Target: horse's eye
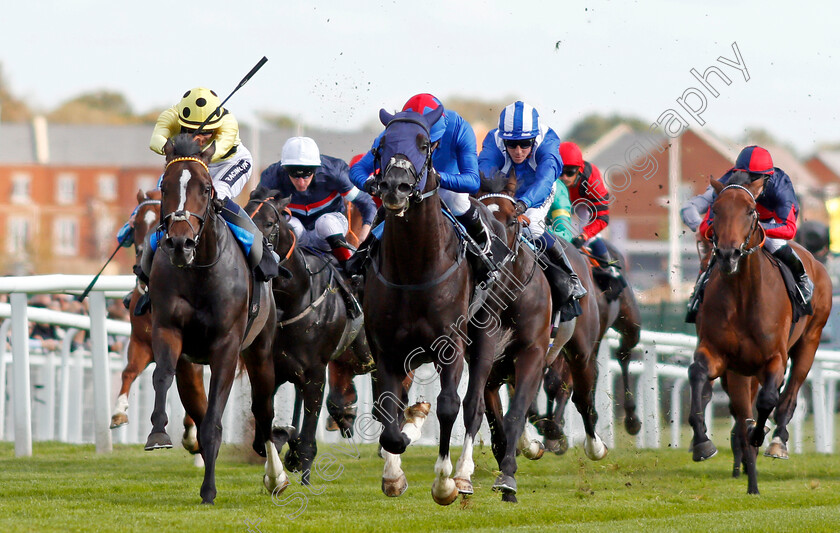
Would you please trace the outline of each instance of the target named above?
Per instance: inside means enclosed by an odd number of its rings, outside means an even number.
[[[204,194],[206,195],[210,193],[212,187],[210,185],[206,185],[204,188]]]
[[[275,224],[275,222],[273,221],[266,221],[265,226],[269,228],[274,226]]]

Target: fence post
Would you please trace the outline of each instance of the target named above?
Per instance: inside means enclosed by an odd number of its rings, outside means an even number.
[[[11,320],[5,319],[0,327],[0,440],[5,440],[5,430],[6,420],[5,416],[6,400],[6,344],[5,340],[11,326]]]
[[[680,378],[674,382],[671,394],[671,434],[670,445],[672,449],[676,449],[680,446],[681,418],[682,414],[681,411],[682,389],[687,380]]]
[[[598,373],[596,381],[595,398],[596,413],[599,415],[596,430],[608,448],[615,448],[614,427],[614,411],[612,386],[613,382],[611,368],[611,351],[607,339],[603,339],[600,345],[596,361]]]
[[[29,346],[29,337],[27,313],[27,293],[11,293],[10,300],[12,311],[12,337],[13,363],[14,399],[15,455],[19,456],[32,456],[31,402]]]
[[[836,394],[837,380],[832,378],[827,380],[827,387],[826,404],[828,407],[829,416],[827,416],[826,421],[827,453],[834,453],[835,425],[834,408],[836,405]]]
[[[644,411],[645,417],[642,425],[645,436],[644,446],[647,448],[660,448],[660,442],[659,387],[657,369],[658,358],[655,344],[651,344],[643,353],[643,371],[642,376],[643,386],[642,393],[645,398],[644,403],[645,409]]]
[[[70,397],[69,399],[70,379],[70,356],[72,347],[73,339],[78,332],[77,328],[70,328],[65,331],[65,336],[62,341],[62,349],[61,367],[59,391],[59,427],[58,440],[61,442],[69,442],[68,427]]]
[[[823,371],[823,363],[815,360],[810,372],[811,379],[810,388],[811,386],[814,420],[814,437],[815,451],[819,453],[827,453],[826,430],[826,420],[827,416],[825,386],[825,381]]]
[[[112,436],[109,428],[110,418],[110,362],[105,321],[107,316],[107,308],[104,292],[93,292],[89,295],[91,347],[94,407],[94,436],[97,453],[112,453]]]

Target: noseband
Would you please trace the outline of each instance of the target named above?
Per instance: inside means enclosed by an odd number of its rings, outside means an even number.
[[[215,198],[215,190],[212,186],[212,177],[211,179],[211,196],[208,202],[203,216],[186,210],[181,210],[165,215],[162,219],[159,227],[163,230],[165,237],[169,237],[168,227],[170,223],[181,221],[185,222],[189,225],[195,236],[194,240],[197,247],[204,229],[206,219],[210,212],[213,198]],[[197,162],[202,165],[209,176],[209,170],[207,164],[199,158],[190,156],[185,156],[172,159],[166,165],[167,170],[173,163],[187,161]],[[197,231],[190,221],[190,217],[194,217],[198,219],[199,223],[199,228]]]
[[[757,210],[755,209],[756,199],[752,192],[747,188],[740,185],[728,185],[721,190],[721,193],[728,189],[740,189],[746,192],[750,197],[753,203],[753,208],[750,214],[753,220],[750,229],[744,242],[742,242],[738,249],[741,256],[746,256],[751,254],[761,248],[764,243],[764,237],[761,242],[755,246],[749,248],[751,238],[757,227],[760,227]],[[709,227],[706,237],[711,241],[713,248],[713,254],[717,255],[719,250],[717,243],[717,235],[708,236],[708,231],[713,228]]]

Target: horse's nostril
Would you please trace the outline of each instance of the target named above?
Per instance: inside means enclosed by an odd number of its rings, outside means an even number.
[[[187,249],[191,249],[195,248],[196,244],[196,243],[193,239],[187,238],[184,243],[184,248]]]
[[[412,188],[409,184],[405,183],[400,183],[397,188],[397,190],[401,193],[406,194],[410,194]]]

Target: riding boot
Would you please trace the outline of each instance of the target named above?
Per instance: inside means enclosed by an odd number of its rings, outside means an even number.
[[[713,263],[713,257],[707,268],[701,272],[697,279],[695,287],[687,305],[688,309],[685,319],[685,323],[695,323],[697,314],[699,310],[699,306],[702,301],[706,284],[708,282],[709,272]]]
[[[128,310],[130,308],[130,304],[132,296],[134,291],[132,290],[131,290],[123,297],[122,302],[123,306]]]
[[[573,268],[563,248],[548,232],[544,232],[536,241],[542,252],[549,261],[568,275],[573,283],[573,289],[571,297],[574,300],[580,299],[588,293],[587,289],[583,285],[579,277]],[[546,276],[550,276],[551,269],[545,269]],[[552,278],[548,280],[552,283]]]
[[[355,252],[346,262],[344,266],[346,273],[353,278],[363,278],[371,250],[375,245],[383,228],[381,226],[386,215],[386,209],[383,207],[379,207],[371,224],[371,229],[367,236],[359,245]]]
[[[150,310],[151,306],[149,291],[149,277],[156,248],[156,243],[153,243],[151,238],[153,234],[151,231],[147,236],[139,264],[136,264],[133,268],[134,273],[142,283],[137,285],[140,289],[141,293],[135,306],[134,313],[135,316],[141,316]],[[145,284],[145,290],[142,289]]]
[[[228,197],[220,214],[225,221],[240,229],[251,236],[251,246],[247,253],[248,264],[254,272],[257,281],[267,281],[279,275],[279,257],[273,250],[271,246],[256,226],[253,221],[242,208]]]
[[[353,255],[354,249],[348,244],[344,235],[339,234],[329,236],[325,239],[330,247],[333,254],[336,258],[342,271],[349,276],[347,269],[347,262]],[[350,317],[354,319],[361,315],[362,311],[361,306],[358,301],[350,291],[349,287],[345,287],[342,283],[342,288],[341,292],[343,296],[346,308]]]
[[[792,247],[788,245],[785,245],[773,252],[773,255],[788,266],[797,281],[797,285],[802,305],[807,307],[811,300],[814,286],[805,269],[803,263]]]

